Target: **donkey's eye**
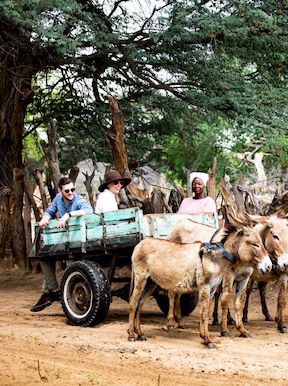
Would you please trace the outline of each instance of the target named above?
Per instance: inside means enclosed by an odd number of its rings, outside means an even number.
[[[273,236],[273,240],[274,239],[279,241],[280,240],[278,236],[279,235],[274,234]]]
[[[252,246],[256,247],[254,248],[259,248],[259,244],[252,243]]]

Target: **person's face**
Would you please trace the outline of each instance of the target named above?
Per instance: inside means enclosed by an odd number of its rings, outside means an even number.
[[[197,195],[201,194],[204,190],[204,186],[205,188],[203,181],[199,178],[196,177],[192,182],[192,192],[193,192]]]
[[[123,182],[118,180],[116,180],[111,182],[110,182],[107,186],[110,191],[114,194],[116,195],[119,194],[120,191],[123,186]]]
[[[74,197],[75,193],[75,188],[73,183],[72,182],[68,184],[62,186],[61,193],[65,200],[72,201]]]

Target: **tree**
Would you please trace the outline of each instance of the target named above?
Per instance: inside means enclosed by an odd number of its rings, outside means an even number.
[[[46,73],[48,78],[51,71],[57,69],[59,75],[50,89],[57,90],[57,85],[78,98],[81,93],[80,85],[90,80],[94,98],[88,98],[99,130],[106,131],[108,106],[102,104],[112,88],[116,97],[121,97],[122,111],[135,111],[129,102],[134,102],[141,106],[145,115],[161,117],[167,111],[166,102],[172,107],[178,98],[186,108],[194,111],[197,116],[216,121],[220,115],[236,121],[239,128],[252,123],[254,132],[260,129],[283,124],[277,117],[287,115],[287,100],[286,77],[287,57],[286,4],[278,1],[184,1],[180,0],[164,1],[147,11],[144,7],[139,11],[129,8],[130,1],[71,0],[67,3],[59,0],[40,1],[36,0],[2,0],[0,7],[0,19],[2,28],[0,32],[0,90],[1,128],[0,147],[2,151],[2,162],[0,172],[1,189],[10,190],[12,198],[16,185],[20,187],[13,200],[5,201],[6,213],[12,213],[12,218],[1,220],[1,230],[5,225],[18,230],[12,243],[17,263],[23,263],[24,243],[19,237],[23,229],[21,217],[21,174],[14,171],[22,169],[22,138],[24,134],[24,120],[27,108],[33,97],[33,82],[37,75]],[[130,125],[126,138],[136,138],[139,128],[156,148],[157,142],[151,135],[152,130],[145,117],[141,117],[140,124]],[[159,127],[158,138],[163,137],[163,132],[169,134],[164,127]],[[17,214],[7,208],[14,200]]]

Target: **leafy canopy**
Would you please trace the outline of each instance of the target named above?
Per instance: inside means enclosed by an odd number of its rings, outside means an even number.
[[[155,2],[155,7],[148,5],[152,2],[70,0],[66,2],[55,0],[38,1],[34,0],[2,0],[0,7],[1,16],[18,26],[20,31],[18,44],[29,39],[29,48],[37,63],[41,62],[43,72],[48,82],[39,86],[31,113],[40,113],[43,124],[50,116],[57,117],[59,129],[59,146],[64,164],[68,166],[68,155],[86,155],[91,154],[99,160],[107,160],[109,156],[105,142],[105,131],[110,122],[107,95],[112,94],[120,100],[126,123],[128,153],[131,161],[136,164],[149,161],[174,176],[183,177],[182,166],[193,169],[206,168],[215,155],[225,161],[223,149],[226,145],[225,131],[229,126],[229,136],[240,143],[244,132],[252,141],[260,136],[267,135],[273,130],[277,133],[286,131],[287,113],[287,54],[288,50],[287,21],[287,2],[271,1],[196,1],[178,0]],[[56,78],[53,69],[58,69]]]

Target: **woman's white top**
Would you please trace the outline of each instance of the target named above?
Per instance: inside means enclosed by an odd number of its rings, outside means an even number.
[[[118,210],[118,204],[116,198],[116,197],[110,190],[106,189],[101,193],[100,193],[97,199],[95,211],[97,214],[110,211]]]

